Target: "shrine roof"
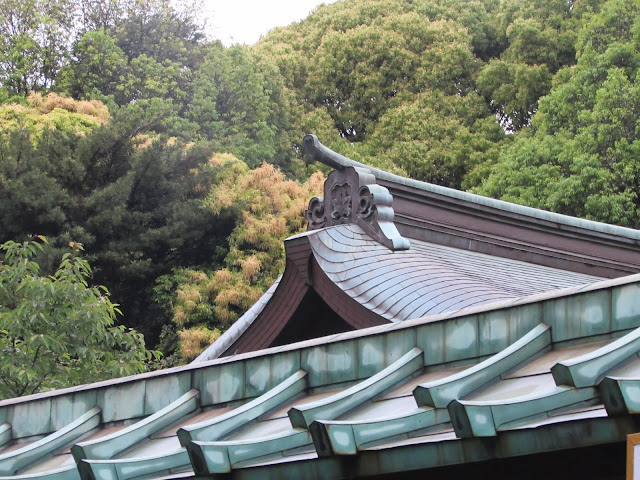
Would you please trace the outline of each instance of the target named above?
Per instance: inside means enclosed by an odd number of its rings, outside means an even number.
[[[232,478],[346,478],[380,475],[561,450],[619,443],[637,427],[634,415],[640,407],[635,391],[640,387],[640,274],[537,295],[262,350],[173,369],[0,402],[0,468],[2,478],[64,480],[76,479],[199,478],[228,474]]]
[[[553,223],[560,228],[564,227],[588,230],[602,234],[625,238],[635,242],[640,242],[640,230],[613,225],[557,213],[491,198],[398,175],[362,163],[351,159],[331,150],[322,144],[315,135],[307,135],[304,139],[305,150],[310,157],[335,169],[343,169],[349,167],[356,167],[368,169],[376,179],[383,182],[411,188],[421,191],[455,199],[496,210],[524,216]]]
[[[323,197],[312,198],[306,214],[310,231],[285,240],[287,265],[283,276],[257,304],[195,361],[201,361],[302,339],[299,318],[320,307],[320,301],[349,325],[334,326],[334,331],[385,324],[577,286],[640,272],[640,232],[634,230],[542,211],[397,176],[349,159],[323,146],[314,135],[308,135],[304,140],[306,152],[312,158],[335,168],[325,181]],[[311,306],[310,291],[321,297]],[[297,336],[290,333],[297,327]]]
[[[397,322],[461,309],[601,281],[601,277],[571,272],[525,262],[446,246],[419,240],[411,239],[411,249],[392,251],[372,239],[356,225],[341,225],[311,232],[308,236],[314,256],[323,271],[341,290],[368,309],[393,322]]]
[[[400,177],[351,161],[321,146],[313,136],[304,140],[312,155],[336,168],[325,185],[325,197],[312,199],[307,215],[313,229],[285,241],[287,264],[284,274],[265,295],[195,362],[185,366],[13,399],[0,401],[0,480],[107,480],[215,478],[221,475],[231,479],[307,478],[328,479],[380,476],[472,463],[478,468],[486,462],[617,445],[638,428],[635,415],[640,409],[640,232],[526,208]],[[353,329],[291,343],[282,341],[301,331],[332,316]]]

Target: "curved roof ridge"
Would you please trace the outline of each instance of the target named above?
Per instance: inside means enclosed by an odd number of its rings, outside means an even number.
[[[376,178],[396,183],[429,192],[508,212],[531,217],[571,227],[584,229],[603,234],[623,237],[636,241],[640,241],[640,230],[628,228],[547,211],[483,196],[417,180],[397,175],[362,163],[348,158],[330,149],[322,144],[314,134],[304,136],[304,151],[312,159],[339,170],[349,167],[368,168]]]

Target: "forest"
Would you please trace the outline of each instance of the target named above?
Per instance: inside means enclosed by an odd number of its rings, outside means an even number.
[[[208,35],[195,0],[0,0],[0,237],[4,258],[0,269],[0,398],[190,362],[256,301],[284,269],[283,239],[305,228],[303,213],[309,198],[321,192],[326,168],[307,162],[300,146],[305,133],[315,133],[325,145],[351,158],[405,176],[547,210],[640,229],[640,9],[637,0],[355,0],[322,5],[301,21],[271,31],[254,45],[226,46]]]

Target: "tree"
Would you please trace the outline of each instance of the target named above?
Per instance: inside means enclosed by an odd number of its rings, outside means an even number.
[[[73,27],[73,15],[69,15],[71,8],[71,0],[1,0],[0,5],[0,82],[11,94],[26,96],[33,90],[42,90],[51,87],[66,58]]]
[[[277,132],[275,126],[270,124],[271,112],[270,92],[266,90],[264,77],[250,57],[246,48],[242,46],[235,46],[227,49],[221,47],[211,49],[195,78],[193,86],[193,99],[187,113],[188,118],[199,126],[198,130],[203,137],[212,140],[217,152],[228,152],[242,158],[251,166],[255,167],[264,162],[273,162],[276,154],[276,144]]]
[[[211,163],[212,147],[206,141],[194,144],[153,132],[162,129],[170,111],[164,102],[139,102],[115,112],[112,121],[94,132],[78,145],[77,157],[85,167],[81,208],[72,220],[83,228],[87,251],[92,255],[98,281],[107,285],[121,301],[128,323],[144,333],[150,342],[157,340],[161,327],[168,319],[157,314],[149,298],[154,280],[174,268],[208,263],[233,227],[231,222],[219,218],[202,203],[217,180],[217,167]],[[63,229],[58,238],[68,240]]]
[[[348,3],[337,3],[319,8],[299,24],[275,30],[255,46],[255,51],[279,69],[291,101],[292,128],[303,127],[320,135],[324,144],[348,156],[390,170],[460,188],[464,174],[487,159],[481,157],[503,139],[490,112],[475,93],[475,80],[483,59],[500,53],[504,48],[495,14],[500,5],[494,0],[459,2],[451,0],[418,0],[410,2],[402,0],[359,0]],[[473,105],[468,116],[464,108],[444,110],[422,105],[434,96],[464,98],[459,102]],[[439,127],[450,120],[467,129],[472,128],[476,145],[464,152],[463,131],[452,125]],[[458,152],[445,159],[447,147],[460,132]],[[476,124],[478,99],[486,128]],[[411,133],[404,131],[399,118],[405,118],[410,124]],[[434,126],[434,130],[418,132],[426,124]],[[402,144],[391,148],[395,140]],[[438,115],[445,115],[443,123]],[[474,98],[464,100],[468,94]]]
[[[117,105],[124,106],[142,99],[160,98],[173,100],[177,110],[183,111],[190,102],[192,79],[210,46],[205,37],[203,21],[196,16],[200,5],[200,0],[178,2],[166,0],[65,0],[74,2],[75,13],[79,18],[80,25],[73,40],[69,62],[62,70],[55,88],[59,91],[78,99],[110,97]]]
[[[56,86],[57,90],[65,92],[76,99],[95,98],[102,96],[113,96],[114,100],[119,104],[125,103],[129,97],[129,93],[127,89],[129,70],[125,53],[117,45],[116,41],[103,29],[86,32],[82,37],[75,42],[72,48],[73,60],[61,71],[59,81]]]
[[[640,164],[637,159],[640,152],[640,131],[637,126],[640,115],[640,57],[637,48],[640,8],[634,0],[610,0],[603,4],[600,13],[590,18],[578,35],[578,62],[575,66],[559,71],[554,78],[554,86],[549,95],[540,100],[539,110],[533,118],[532,127],[522,132],[509,148],[505,149],[493,173],[481,187],[479,193],[562,213],[638,228],[640,217]]]
[[[506,47],[500,25],[500,14],[504,7],[504,3],[497,0],[473,0],[461,2],[457,0],[423,0],[416,2],[412,2],[416,11],[421,15],[425,15],[432,21],[447,20],[457,22],[466,29],[471,38],[471,42],[475,56],[485,61],[498,56]]]
[[[195,144],[157,133],[172,121],[172,105],[157,99],[113,109],[111,117],[102,122],[94,116],[55,108],[49,112],[45,107],[51,104],[50,95],[32,108],[3,106],[0,112],[7,110],[6,128],[0,135],[0,242],[24,238],[29,232],[40,232],[50,238],[50,250],[66,248],[69,241],[79,241],[85,246],[98,283],[107,285],[120,302],[128,324],[143,332],[150,343],[156,341],[163,323],[170,319],[158,314],[149,298],[154,280],[174,268],[207,264],[234,227],[233,220],[221,219],[202,204],[216,181],[217,167],[210,162],[212,146],[205,142]],[[97,102],[80,102],[56,96],[58,105],[78,109],[93,108],[99,113],[105,107]],[[55,263],[49,254],[39,257],[40,266],[50,273]]]
[[[76,159],[76,147],[96,128],[108,121],[109,113],[106,106],[98,102],[76,101],[53,94],[43,97],[38,94],[32,94],[28,97],[29,107],[11,104],[0,106],[0,242],[18,238],[24,238],[25,234],[36,231],[48,236],[55,237],[65,230],[72,231],[72,218],[78,207],[86,168]]]
[[[516,131],[528,125],[537,108],[539,98],[547,94],[551,86],[551,73],[546,65],[528,65],[524,63],[494,59],[479,73],[477,81],[478,92],[486,98],[492,110],[503,127],[510,132]]]
[[[415,96],[412,102],[408,101],[386,111],[366,143],[370,156],[368,162],[389,169],[383,162],[388,162],[403,169],[404,174],[414,178],[454,188],[473,185],[464,182],[466,175],[475,168],[488,163],[493,164],[498,159],[499,144],[503,141],[504,133],[491,114],[482,98],[472,92],[465,96],[447,95],[438,90],[423,92]]]
[[[113,29],[121,20],[124,16],[126,5],[126,0],[73,0],[74,4],[74,12],[77,24],[77,33],[79,37],[92,30],[97,31],[103,29]]]
[[[53,275],[42,276],[35,258],[47,242],[43,236],[20,244],[10,241],[0,246],[4,252],[4,260],[0,265],[0,398],[19,396],[113,377],[140,373],[146,370],[149,362],[158,356],[157,352],[146,350],[143,335],[122,326],[114,326],[119,307],[110,300],[107,288],[100,286],[90,286],[91,269],[87,261],[78,256],[83,247],[76,243],[69,244],[73,252],[64,254],[59,266]]]
[[[251,171],[245,163],[228,154],[216,156],[214,160],[222,169],[218,183],[207,200],[208,205],[217,215],[236,217],[235,227],[227,239],[229,247],[221,265],[211,270],[193,269],[178,269],[170,276],[161,278],[156,288],[156,293],[165,295],[165,302],[170,301],[173,321],[180,330],[180,355],[183,362],[198,355],[205,346],[201,340],[211,341],[222,330],[226,329],[243,313],[250,308],[283,271],[285,263],[282,241],[287,237],[302,230],[304,223],[303,213],[311,197],[322,190],[323,176],[317,172],[304,184],[288,179],[272,165],[265,164]],[[170,290],[175,290],[175,296],[166,294]]]
[[[514,132],[528,125],[537,108],[538,99],[550,92],[551,78],[560,68],[575,64],[575,40],[580,8],[573,8],[574,3],[561,0],[542,0],[535,2],[523,2],[506,0],[496,14],[504,41],[504,50],[490,60],[480,71],[477,81],[478,92],[485,97],[488,104],[506,130]]]
[[[416,13],[407,13],[402,15],[380,18],[370,24],[358,25],[345,32],[335,31],[326,34],[310,64],[307,91],[310,100],[316,105],[324,105],[334,119],[337,130],[352,141],[363,141],[373,130],[377,121],[387,109],[425,90],[437,89],[446,94],[466,95],[470,91],[478,64],[471,51],[470,39],[466,32],[453,22],[445,21],[430,22],[427,18]]]

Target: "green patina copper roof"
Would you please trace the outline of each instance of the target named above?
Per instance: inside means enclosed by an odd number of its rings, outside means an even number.
[[[316,478],[348,478],[355,471],[358,476],[381,474],[620,441],[637,427],[633,415],[640,403],[632,390],[640,385],[640,301],[640,275],[598,282],[589,286],[517,299],[293,344],[163,371],[0,402],[0,466],[2,478],[108,479],[153,478],[183,471],[183,476],[207,476],[228,472],[236,478],[281,478],[307,475]]]
[[[354,301],[389,322],[396,322],[483,305],[569,288],[580,287],[602,280],[600,277],[449,247],[411,238],[411,248],[407,250],[393,251],[372,239],[357,225],[345,224],[304,233],[286,241],[305,238],[309,243],[313,257],[330,281]],[[279,279],[260,300],[227,332],[196,359],[195,363],[219,357],[240,336],[246,331],[272,297],[279,284]]]
[[[592,283],[602,278],[454,248],[413,239],[409,250],[392,251],[368,237],[357,225],[341,225],[312,232],[307,234],[315,257],[325,273],[339,288],[364,306],[391,321],[396,322],[534,294]]]

